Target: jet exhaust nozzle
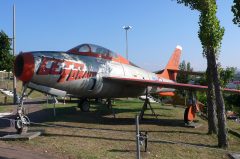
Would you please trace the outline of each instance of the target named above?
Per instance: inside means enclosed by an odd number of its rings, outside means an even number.
[[[32,79],[34,72],[34,58],[32,54],[30,53],[22,53],[18,55],[15,60],[14,65],[14,73],[16,77],[20,80],[24,82],[28,82]]]

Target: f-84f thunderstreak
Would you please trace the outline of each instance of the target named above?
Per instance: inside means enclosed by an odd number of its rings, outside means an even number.
[[[111,98],[134,97],[152,93],[157,93],[160,95],[172,95],[175,89],[202,90],[207,90],[206,86],[188,84],[176,83],[176,79],[182,48],[181,46],[177,46],[164,70],[161,73],[157,74],[147,71],[135,65],[126,59],[110,50],[103,47],[91,44],[82,44],[71,49],[65,52],[45,51],[38,51],[21,53],[16,57],[15,62],[14,71],[17,78],[25,83],[26,86],[40,91],[54,95],[70,95],[82,99],[82,110],[89,110],[89,104],[87,99],[94,98]],[[18,110],[18,116],[17,129],[22,130],[22,125],[24,126],[27,122],[25,117],[22,112],[22,106],[20,106]]]
[[[174,85],[176,77],[182,48],[178,45],[176,48],[164,71],[160,74],[156,74],[145,70],[135,65],[121,56],[103,47],[91,44],[83,44],[73,48],[66,52],[41,51],[20,53],[16,58],[15,63],[15,75],[17,78],[25,83],[29,83],[29,87],[41,88],[41,86],[49,89],[45,89],[46,93],[59,94],[67,94],[84,99],[91,98],[107,98],[136,97],[145,94],[147,87],[149,93],[158,93],[163,94],[173,92],[172,86],[168,89],[164,88],[166,86]]]

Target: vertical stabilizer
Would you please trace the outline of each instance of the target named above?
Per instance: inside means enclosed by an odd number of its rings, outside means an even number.
[[[176,79],[177,73],[179,69],[180,59],[182,48],[181,46],[177,45],[176,48],[173,53],[169,61],[168,62],[168,63],[162,73],[158,74],[159,77],[161,77],[175,81],[176,81]]]

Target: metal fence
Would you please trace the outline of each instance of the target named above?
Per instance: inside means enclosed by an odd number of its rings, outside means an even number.
[[[12,72],[0,71],[0,89],[5,89],[12,90],[12,86],[13,74]]]
[[[8,100],[8,96],[12,95],[11,94],[12,89],[13,91],[13,74],[12,72],[0,71],[0,106],[2,103],[5,104],[11,99],[9,98]]]

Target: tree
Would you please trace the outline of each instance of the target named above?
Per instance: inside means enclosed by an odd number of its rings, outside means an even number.
[[[4,70],[8,71],[12,71],[13,67],[13,62],[14,58],[12,54],[11,53],[11,44],[10,40],[6,34],[2,31],[0,33],[0,71]]]
[[[182,83],[188,83],[190,80],[190,75],[184,72],[185,71],[186,71],[190,72],[194,70],[191,68],[191,65],[188,61],[187,65],[186,62],[184,60],[179,64],[179,68],[180,72],[178,74],[177,78],[177,82]]]
[[[233,22],[234,24],[238,24],[239,28],[240,26],[240,0],[234,0],[233,3],[234,3],[232,7],[232,11],[234,15]]]
[[[236,68],[232,67],[227,67],[226,69],[219,67],[219,72],[221,80],[221,86],[223,87],[227,87],[227,84],[234,79],[236,70]],[[224,94],[224,98],[226,105],[226,110],[232,110],[234,106],[235,106],[239,107],[239,103],[238,103],[240,100],[239,95],[235,94]]]
[[[232,67],[228,67],[225,69],[221,67],[218,68],[219,72],[221,81],[221,85],[222,87],[226,87],[228,83],[232,80],[233,80],[234,76],[235,76],[236,68]]]
[[[179,64],[179,68],[180,72],[178,74],[177,78],[177,82],[182,83],[189,83],[191,79],[190,75],[186,72],[192,72],[193,70],[193,68],[191,68],[191,65],[189,61],[186,65],[186,62],[184,60]],[[177,90],[177,92],[183,96],[185,100],[185,105],[186,107],[187,96],[187,92],[184,90]]]
[[[203,50],[203,56],[207,58],[207,68],[208,90],[207,94],[208,98],[208,117],[211,119],[208,119],[209,127],[209,133],[214,133],[214,125],[216,125],[214,117],[216,117],[215,112],[215,102],[217,107],[218,129],[218,146],[224,148],[228,148],[227,135],[226,123],[225,110],[225,106],[221,90],[217,63],[216,61],[218,56],[221,45],[222,38],[224,34],[224,28],[220,26],[220,22],[216,16],[217,7],[216,0],[177,0],[177,2],[189,7],[193,10],[198,10],[200,13],[199,20],[199,24],[200,30],[199,28],[198,36],[201,42]]]

